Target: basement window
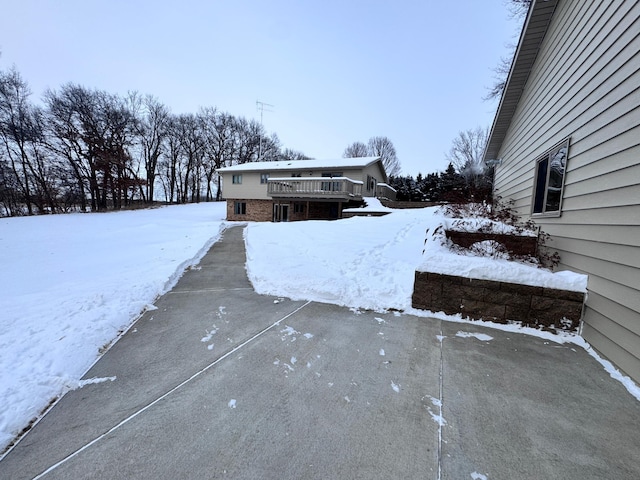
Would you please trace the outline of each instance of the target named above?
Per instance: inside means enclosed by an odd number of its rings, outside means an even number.
[[[533,210],[533,214],[539,216],[560,216],[569,143],[568,138],[536,159],[536,174],[534,186]]]
[[[246,215],[246,202],[234,202],[234,214],[237,215]]]

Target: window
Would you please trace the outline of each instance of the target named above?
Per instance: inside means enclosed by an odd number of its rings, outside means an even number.
[[[569,139],[566,139],[560,144],[548,151],[536,160],[536,173],[533,203],[533,214],[542,215],[559,216],[560,214],[569,143]]]
[[[234,214],[239,215],[245,215],[246,213],[246,202],[234,202]]]
[[[321,184],[321,190],[326,191],[341,191],[342,185],[342,181],[326,182],[322,181]],[[330,173],[322,173],[322,177],[328,177],[330,178],[341,177],[343,176],[342,172],[334,172]]]
[[[299,213],[303,214],[305,211],[305,204],[300,202],[295,202],[294,205],[294,213]]]
[[[376,186],[377,182],[375,178],[370,175],[367,175],[367,179],[365,187],[367,191],[371,192],[376,190]]]
[[[265,184],[268,183],[269,175],[268,173],[262,173],[260,178],[260,182],[261,184]]]
[[[235,184],[242,184],[242,175],[240,174],[234,174],[232,177],[232,183]]]

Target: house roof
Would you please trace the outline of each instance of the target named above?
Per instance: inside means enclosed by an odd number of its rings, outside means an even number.
[[[514,58],[491,130],[484,155],[484,160],[496,159],[498,155],[526,84],[538,54],[540,46],[545,36],[557,4],[559,0],[533,0],[522,31]]]
[[[274,161],[250,162],[234,166],[221,168],[217,170],[219,173],[238,172],[253,172],[258,171],[262,172],[275,171],[307,170],[328,169],[364,168],[380,160],[380,157],[357,157],[355,158],[321,159],[306,160]]]

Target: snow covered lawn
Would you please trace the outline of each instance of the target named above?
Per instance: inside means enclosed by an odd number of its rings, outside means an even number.
[[[79,386],[79,380],[98,357],[100,350],[131,324],[133,319],[160,294],[170,289],[186,266],[197,262],[219,236],[227,210],[224,203],[204,203],[145,210],[98,214],[78,214],[0,219],[0,400],[0,451],[55,397],[68,390]]]
[[[399,210],[383,217],[355,217],[338,221],[319,221],[282,224],[266,223],[251,223],[246,230],[246,239],[249,277],[257,293],[284,296],[297,300],[311,300],[364,309],[381,310],[393,309],[406,310],[411,307],[414,273],[421,260],[426,230],[441,221],[441,217],[434,214],[435,208]]]

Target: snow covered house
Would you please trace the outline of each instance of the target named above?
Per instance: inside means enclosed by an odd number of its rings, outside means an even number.
[[[386,197],[395,200],[395,191],[385,183],[387,178],[381,159],[377,157],[360,157],[326,160],[307,160],[264,162],[254,162],[218,169],[222,179],[222,195],[227,203],[227,220],[238,221],[290,221],[314,219],[334,219],[341,218],[343,208],[361,205],[364,197]]]
[[[598,351],[636,381],[640,382],[640,1],[534,0],[530,7],[504,91],[493,124],[484,157],[486,163],[496,164],[494,194],[513,200],[520,214],[534,219],[551,237],[550,247],[561,254],[561,268],[588,274],[588,296],[582,322],[582,335]]]

